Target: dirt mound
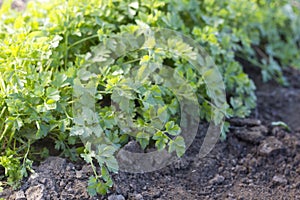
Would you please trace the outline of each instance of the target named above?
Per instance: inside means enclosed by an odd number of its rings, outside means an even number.
[[[300,194],[299,190],[300,186],[300,155],[299,151],[300,145],[300,133],[289,133],[277,127],[272,128],[268,128],[262,125],[251,126],[242,124],[239,126],[233,126],[227,142],[220,142],[208,156],[200,160],[193,156],[199,149],[201,142],[201,138],[197,137],[194,144],[189,150],[186,155],[175,164],[161,171],[153,173],[132,175],[132,174],[121,173],[115,177],[116,181],[116,192],[120,193],[132,200],[136,194],[140,194],[145,199],[295,199],[300,198]],[[254,138],[258,135],[263,138],[258,142],[254,139],[252,142],[249,138]]]

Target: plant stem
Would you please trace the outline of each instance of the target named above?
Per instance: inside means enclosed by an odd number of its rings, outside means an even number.
[[[124,64],[130,64],[140,60],[140,58],[136,59],[130,61],[122,63]]]
[[[68,29],[69,23],[69,11],[68,6],[68,2],[67,0],[66,11],[66,18],[67,26],[65,26],[65,54],[64,65],[65,69],[67,69],[68,55],[68,46],[69,40],[68,42],[69,33]]]
[[[5,106],[4,106],[1,111],[0,115],[0,119],[2,119],[2,117],[7,107]]]
[[[98,38],[98,35],[93,35],[88,37],[87,37],[80,40],[72,44],[68,47],[68,50],[79,44],[89,40],[92,39]]]
[[[4,130],[1,135],[0,140],[1,142],[3,138],[8,131],[10,127],[8,124],[6,124]]]
[[[26,160],[28,156],[30,150],[31,140],[29,139],[28,141],[27,150],[24,156],[23,162],[22,166],[23,165],[24,168],[26,165]]]

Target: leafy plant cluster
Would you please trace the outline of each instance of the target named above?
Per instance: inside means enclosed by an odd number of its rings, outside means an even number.
[[[188,58],[193,57],[193,50],[186,42],[169,39],[167,48],[171,51],[161,51],[157,48],[149,49],[139,49],[129,34],[127,40],[122,42],[109,39],[137,31],[140,27],[155,27],[172,29],[191,37],[203,47],[219,68],[226,86],[227,104],[222,105],[220,113],[226,113],[226,117],[243,117],[248,116],[256,101],[254,84],[244,72],[236,58],[242,58],[261,68],[263,79],[268,80],[273,78],[282,83],[286,83],[282,74],[282,67],[287,66],[299,67],[300,25],[299,11],[286,1],[266,0],[191,0],[187,1],[163,0],[135,1],[111,0],[107,1],[91,0],[55,0],[47,3],[29,2],[25,10],[20,12],[11,9],[11,1],[4,1],[0,11],[0,155],[0,164],[4,170],[0,185],[19,186],[20,180],[28,175],[33,162],[48,156],[54,149],[73,160],[81,157],[93,166],[95,176],[90,178],[88,191],[93,195],[97,193],[104,194],[113,184],[109,173],[118,171],[118,164],[113,154],[130,140],[137,140],[143,149],[153,146],[160,150],[167,148],[171,152],[175,151],[179,157],[183,154],[186,146],[184,139],[181,135],[180,118],[180,108],[178,96],[163,84],[163,65],[167,65],[176,71],[177,85],[184,85],[181,80],[186,80],[190,86],[179,91],[190,91],[196,94],[200,112],[194,114],[202,119],[219,123],[221,117],[212,112],[214,108],[209,99],[214,98],[207,90],[205,79],[209,79],[207,74],[195,71],[189,63]],[[150,79],[143,79],[148,71],[153,72],[161,69],[161,74],[152,75]],[[50,140],[54,147],[48,146],[41,148],[39,144]],[[182,100],[190,100],[188,93],[183,93]],[[225,124],[222,131],[223,139],[229,124]],[[134,75],[140,81],[136,82],[127,77]],[[95,168],[95,161],[100,165],[100,172]],[[129,123],[135,131],[126,128]],[[94,143],[81,141],[93,139]],[[127,52],[127,47],[133,50]],[[75,101],[80,103],[74,106]],[[75,117],[74,111],[78,112]]]

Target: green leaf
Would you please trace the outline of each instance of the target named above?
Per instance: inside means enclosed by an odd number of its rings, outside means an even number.
[[[175,123],[174,121],[170,121],[166,123],[165,126],[167,132],[171,135],[175,136],[179,135],[181,131],[180,127],[176,124]]]
[[[185,153],[185,143],[183,137],[179,136],[177,136],[175,140],[172,140],[168,143],[169,147],[169,153],[174,152],[172,151],[176,151],[177,156],[180,157]]]
[[[107,182],[110,178],[109,172],[105,166],[102,166],[101,169],[101,175],[103,180]]]
[[[42,138],[46,137],[50,129],[50,127],[42,123],[37,122],[36,124],[37,128],[38,129],[36,133],[36,137],[40,139],[41,138]]]
[[[160,151],[164,149],[165,149],[167,142],[168,144],[169,138],[161,131],[157,131],[159,132],[156,132],[152,138],[154,140],[156,140],[155,144],[156,148]]]
[[[112,146],[111,146],[104,144],[102,144],[97,147],[98,151],[98,155],[102,156],[103,157],[111,157],[114,153],[117,150]]]
[[[117,172],[118,170],[119,169],[117,160],[115,159],[114,154],[116,150],[116,148],[112,146],[104,144],[100,144],[102,145],[98,145],[97,149],[98,151],[96,156],[95,157],[97,160],[100,166],[101,166],[105,163],[108,169],[113,172]]]
[[[118,172],[119,167],[118,162],[114,156],[109,156],[111,157],[107,157],[105,160],[106,165],[109,170],[116,173],[117,172]]]
[[[167,121],[168,121],[169,117],[168,111],[168,107],[166,105],[162,107],[160,107],[158,108],[157,113],[158,116],[160,120],[164,123]]]
[[[86,127],[76,126],[75,126],[71,128],[70,132],[70,136],[82,136],[83,138],[87,138],[93,134],[92,130]]]
[[[106,49],[104,45],[99,45],[99,46],[92,48],[93,56],[92,61],[95,62],[100,62],[107,61],[110,56],[111,51],[108,49]]]
[[[97,193],[97,189],[96,189],[98,184],[97,179],[93,176],[92,176],[89,178],[87,190],[90,196],[95,196]]]
[[[48,99],[53,99],[51,100],[58,101],[60,98],[60,94],[59,90],[55,88],[50,87],[46,89],[46,95]]]
[[[80,69],[79,69],[77,73],[77,77],[81,79],[79,80],[87,81],[92,78],[98,77],[96,75],[96,74],[89,72],[91,71],[86,71],[86,69],[82,68]]]
[[[133,111],[133,103],[131,99],[134,99],[134,96],[131,91],[127,90],[122,90],[118,88],[113,91],[111,98],[117,105],[121,110],[126,112],[127,113],[132,113]]]
[[[143,149],[145,149],[149,144],[150,137],[147,133],[143,132],[139,132],[136,136],[136,139],[140,144]]]
[[[87,163],[91,163],[93,159],[94,155],[90,154],[88,154],[85,153],[80,155]]]
[[[104,183],[100,181],[101,182],[98,182],[96,190],[98,194],[105,195],[106,194],[108,190],[108,186]]]
[[[58,74],[54,74],[55,79],[54,79],[52,83],[51,83],[54,87],[59,88],[67,86],[69,83],[66,82],[67,78],[68,78],[66,74],[62,73],[56,73]]]

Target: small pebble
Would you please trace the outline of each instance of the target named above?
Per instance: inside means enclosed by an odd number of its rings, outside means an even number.
[[[275,175],[272,180],[275,184],[286,185],[287,184],[287,180],[284,176],[280,175]]]
[[[274,137],[270,137],[263,141],[263,142],[259,147],[259,153],[264,156],[269,156],[273,153],[277,151],[285,150],[284,149],[284,147],[281,141],[280,141]]]
[[[224,176],[217,174],[214,178],[209,181],[211,185],[212,184],[219,184],[223,183],[225,179]]]
[[[78,179],[82,178],[82,171],[76,171],[76,178]]]
[[[137,194],[134,196],[135,200],[143,200],[143,196],[141,194]]]
[[[125,200],[125,197],[122,195],[110,195],[108,198],[108,200]]]
[[[26,199],[25,195],[23,191],[19,191],[15,193],[15,200],[26,200]]]

